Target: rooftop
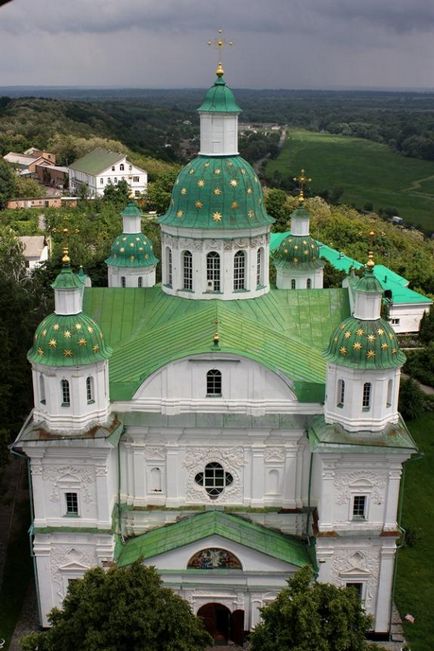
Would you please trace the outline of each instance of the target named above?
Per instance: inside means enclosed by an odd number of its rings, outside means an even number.
[[[94,175],[102,172],[108,168],[126,157],[124,154],[103,149],[104,148],[96,148],[96,149],[73,162],[69,167],[73,169],[90,175]]]

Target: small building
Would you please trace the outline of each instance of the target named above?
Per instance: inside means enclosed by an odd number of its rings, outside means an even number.
[[[35,173],[38,181],[43,185],[62,189],[68,181],[68,169],[67,167],[48,164],[45,160],[35,164]]]
[[[23,252],[26,262],[26,267],[31,271],[39,266],[49,258],[49,249],[48,244],[44,236],[21,236],[17,239],[23,244]]]
[[[3,157],[4,160],[15,167],[20,175],[32,176],[36,177],[36,169],[37,165],[54,166],[55,164],[55,155],[48,152],[42,152],[33,148],[28,150],[24,154],[15,152],[10,152]]]
[[[127,159],[126,155],[101,148],[97,148],[77,160],[69,166],[69,187],[71,193],[78,193],[83,186],[87,186],[89,197],[103,196],[105,188],[110,184],[117,185],[120,181],[124,180],[129,184],[131,197],[138,197],[147,190],[147,172],[132,163]]]
[[[14,198],[9,200],[6,205],[6,209],[16,209],[39,208],[59,208],[67,206],[70,207],[77,207],[78,197],[46,197],[30,198]]]

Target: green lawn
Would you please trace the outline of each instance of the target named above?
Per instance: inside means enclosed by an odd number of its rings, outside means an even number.
[[[434,414],[429,413],[414,421],[409,423],[410,430],[423,455],[423,459],[410,461],[406,466],[404,491],[402,525],[415,539],[415,545],[403,547],[398,556],[395,596],[396,603],[402,616],[409,612],[416,618],[415,624],[406,624],[404,629],[412,651],[432,651],[434,647],[434,498]]]
[[[270,178],[275,170],[292,177],[303,167],[313,179],[312,188],[317,191],[339,187],[345,189],[341,200],[362,209],[366,202],[372,202],[375,210],[382,208],[397,208],[401,216],[411,223],[420,225],[427,230],[434,230],[434,162],[403,157],[393,151],[387,146],[364,139],[291,129],[288,132],[288,138],[278,158],[267,163],[266,176]]]

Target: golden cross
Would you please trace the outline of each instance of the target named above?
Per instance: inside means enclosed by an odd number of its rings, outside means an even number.
[[[54,233],[61,233],[64,242],[63,247],[63,253],[62,262],[65,266],[70,264],[69,250],[68,241],[69,237],[73,234],[77,234],[80,232],[78,228],[70,230],[67,226],[59,229],[53,228],[52,231]]]
[[[222,62],[222,51],[224,47],[233,45],[233,42],[225,40],[223,36],[223,29],[218,29],[218,33],[217,38],[208,41],[208,45],[217,48],[219,53],[218,57],[219,59],[216,71],[217,77],[222,77],[224,73]]]
[[[309,177],[305,176],[305,170],[301,168],[301,172],[299,176],[297,176],[293,177],[293,180],[298,183],[299,187],[299,195],[298,199],[300,203],[303,203],[304,199],[304,193],[305,187],[313,180]]]

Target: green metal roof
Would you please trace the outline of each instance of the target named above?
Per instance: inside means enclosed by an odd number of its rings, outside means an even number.
[[[52,314],[46,317],[38,326],[34,337],[33,345],[27,356],[29,361],[48,366],[67,367],[91,364],[108,359],[112,352],[110,346],[106,344],[100,327],[86,314],[81,313],[74,315],[63,315]]]
[[[263,526],[249,521],[241,517],[217,511],[209,511],[180,520],[176,523],[157,528],[130,540],[125,545],[116,547],[117,556],[116,560],[119,566],[129,565],[139,558],[147,559],[179,548],[214,535],[218,535],[226,539],[298,567],[312,564],[306,544],[300,540]]]
[[[69,265],[63,267],[53,283],[50,285],[54,289],[73,289],[82,288],[84,280],[77,274],[74,273]]]
[[[96,148],[96,149],[73,162],[69,167],[74,170],[92,175],[99,174],[125,157],[125,154],[118,153],[103,149],[104,148]]]
[[[152,241],[142,233],[131,234],[123,233],[116,238],[111,248],[111,255],[105,260],[106,264],[112,266],[141,268],[150,266],[154,266],[158,263],[158,259],[154,256]]]
[[[300,290],[296,292],[289,290],[273,290],[262,297],[237,301],[191,300],[167,295],[158,287],[141,290],[130,288],[85,288],[84,310],[100,324],[106,340],[114,350],[110,363],[110,395],[112,400],[129,400],[147,377],[160,368],[174,361],[190,356],[214,351],[239,355],[256,361],[273,371],[293,381],[298,399],[303,402],[318,402],[324,399],[326,363],[321,351],[327,346],[331,332],[350,313],[347,289]],[[216,322],[220,339],[218,349],[213,344],[213,336],[216,330]]]
[[[398,423],[390,423],[382,430],[378,432],[367,431],[351,432],[346,431],[341,425],[336,423],[330,424],[326,423],[322,414],[313,418],[308,434],[311,450],[315,451],[321,446],[323,450],[329,448],[331,452],[335,447],[341,451],[346,448],[348,452],[354,452],[355,447],[359,448],[356,452],[379,453],[387,447],[387,453],[395,451],[399,453],[405,450],[417,451],[417,447],[400,415]]]
[[[200,156],[193,160],[181,170],[172,191],[172,198],[168,211],[159,220],[161,224],[176,226],[182,228],[200,228],[222,231],[247,228],[253,228],[264,225],[270,225],[275,221],[266,213],[261,185],[256,174],[250,164],[239,156],[220,156],[216,157]]]
[[[198,109],[199,112],[241,113],[241,108],[237,105],[233,92],[227,87],[223,77],[217,77],[217,78],[213,86],[207,91],[203,103]]]
[[[392,294],[392,300],[394,304],[410,304],[425,303],[428,307],[432,302],[428,297],[408,288],[409,281],[395,272],[385,266],[380,264],[376,264],[373,271],[374,275],[379,282],[383,291],[389,290]],[[349,273],[352,268],[357,269],[361,269],[365,266],[356,260],[318,241],[317,242],[320,248],[319,253],[320,257],[328,261],[337,270]],[[272,233],[270,241],[270,251],[273,255],[283,240],[290,235],[290,232]]]
[[[342,366],[363,369],[393,368],[402,366],[405,362],[406,357],[399,347],[397,337],[391,325],[383,319],[379,319],[371,321],[358,319],[352,316],[345,320],[336,328],[331,337],[325,355],[328,360]]]

